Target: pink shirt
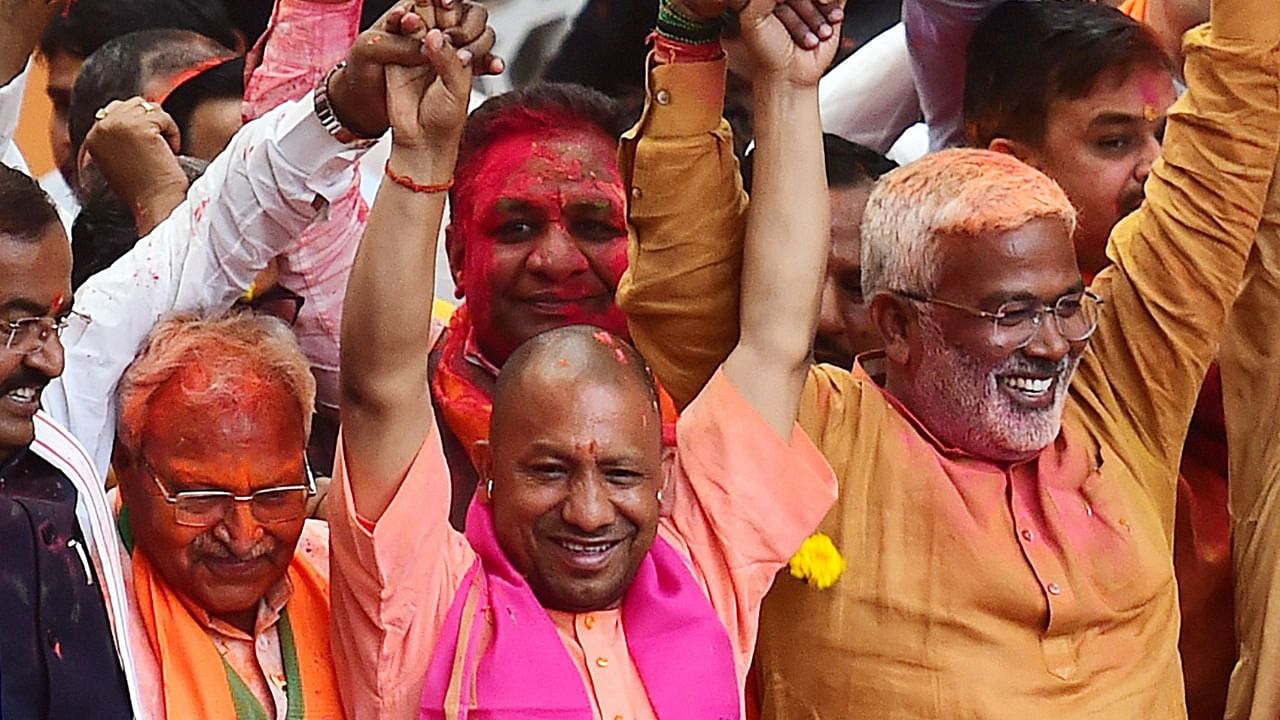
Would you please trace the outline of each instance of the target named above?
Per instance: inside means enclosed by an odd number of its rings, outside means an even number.
[[[306,299],[293,329],[317,379],[317,405],[335,412],[338,404],[337,380],[340,326],[346,282],[368,216],[368,207],[360,193],[359,177],[354,175],[342,195],[330,203],[325,214],[310,225],[280,259],[280,284]],[[247,58],[252,70],[247,82],[242,113],[247,122],[282,104],[308,95],[338,62],[346,57],[358,34],[362,3],[358,0],[328,3],[305,0],[277,0],[270,24]]]
[[[721,373],[717,374],[677,423],[679,453],[667,469],[667,499],[658,532],[684,556],[727,630],[736,654],[739,688],[743,686],[755,643],[760,604],[774,577],[834,503],[837,485],[827,463],[797,427],[789,443],[772,430]],[[464,537],[448,525],[450,482],[437,431],[433,426],[394,500],[372,529],[354,510],[341,446],[333,477],[340,510],[331,521],[332,604],[335,664],[349,717],[417,720],[425,673],[443,622],[475,554]],[[655,718],[643,686],[627,650],[620,612],[550,613],[569,653],[580,670],[597,718]]]

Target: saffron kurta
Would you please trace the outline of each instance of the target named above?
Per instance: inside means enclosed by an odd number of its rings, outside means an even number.
[[[1198,29],[1187,38],[1189,92],[1170,115],[1163,158],[1154,168],[1143,207],[1114,229],[1109,254],[1113,264],[1091,287],[1106,299],[1102,321],[1072,386],[1062,435],[1035,460],[1007,468],[940,445],[863,370],[813,369],[799,420],[833,465],[841,482],[841,500],[822,525],[845,554],[851,569],[834,588],[820,593],[783,576],[765,603],[759,652],[766,718],[1185,718],[1177,640],[1179,620],[1171,557],[1177,463],[1195,399],[1242,276],[1280,149],[1280,20],[1268,0],[1222,0],[1216,30]],[[652,72],[650,105],[640,127],[643,139],[623,146],[637,240],[619,295],[637,343],[677,401],[692,394],[735,338],[718,323],[737,303],[734,234],[697,232],[688,225],[716,226],[742,202],[740,188],[720,181],[734,161],[719,146],[714,122],[701,128],[672,128],[707,113],[685,108],[714,101],[692,67],[670,66]]]
[[[798,426],[788,443],[765,423],[722,374],[718,374],[679,420],[677,458],[667,469],[666,500],[658,531],[684,558],[725,626],[734,651],[741,688],[754,651],[759,604],[778,571],[833,504],[836,482],[824,460]],[[475,563],[476,553],[448,523],[450,480],[434,424],[394,500],[373,528],[355,513],[346,463],[339,454],[334,481],[337,494],[331,529],[334,652],[348,717],[417,720],[425,674],[444,621],[467,571]],[[596,718],[655,718],[636,668],[628,655],[623,626],[616,611],[581,614],[551,613],[568,655],[579,668]],[[510,672],[534,672],[528,668],[512,668]]]

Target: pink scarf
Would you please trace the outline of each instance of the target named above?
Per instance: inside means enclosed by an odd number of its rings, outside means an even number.
[[[420,713],[421,720],[593,720],[593,710],[582,680],[552,620],[498,545],[489,506],[473,501],[466,522],[466,536],[479,557],[466,577],[448,614],[427,673]],[[726,629],[677,551],[658,536],[623,599],[622,618],[629,650],[657,716],[662,719],[739,720],[739,693],[734,654]]]

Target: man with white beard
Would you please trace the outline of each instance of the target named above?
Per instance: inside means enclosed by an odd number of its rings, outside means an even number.
[[[1162,159],[1152,169],[1143,205],[1113,229],[1108,252],[1112,263],[1085,288],[1071,240],[1076,214],[1059,186],[1014,158],[978,150],[948,150],[891,173],[873,191],[863,224],[863,290],[885,351],[860,357],[852,371],[819,364],[812,369],[798,419],[837,472],[842,496],[821,527],[849,563],[843,578],[825,590],[782,575],[763,605],[757,657],[763,718],[1186,718],[1172,552],[1176,481],[1182,445],[1199,388],[1238,289],[1264,209],[1279,153],[1280,15],[1266,11],[1270,0],[1214,0],[1212,25],[1187,35],[1188,94],[1170,111]],[[735,304],[726,234],[712,232],[739,200],[735,183],[719,183],[714,128],[692,124],[677,137],[658,129],[665,116],[705,102],[678,65],[653,70],[647,114],[630,146],[632,261],[618,294],[635,341],[677,403],[694,396],[716,365],[724,303]]]

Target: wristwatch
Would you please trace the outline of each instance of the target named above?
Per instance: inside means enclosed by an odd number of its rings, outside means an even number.
[[[345,59],[329,71],[315,88],[313,95],[315,112],[317,117],[327,132],[339,142],[361,149],[368,148],[377,142],[378,138],[370,138],[359,135],[343,125],[334,111],[329,99],[328,88],[332,76],[347,65]]]

